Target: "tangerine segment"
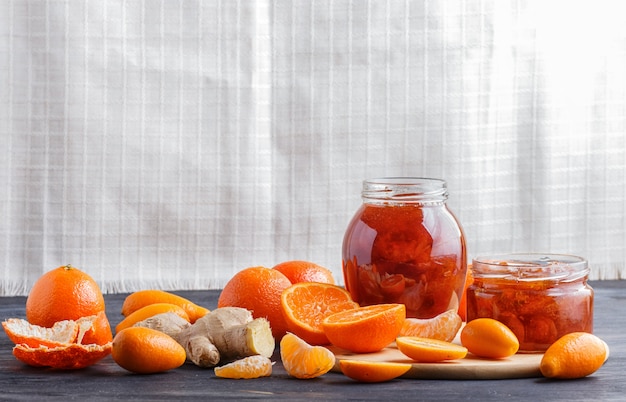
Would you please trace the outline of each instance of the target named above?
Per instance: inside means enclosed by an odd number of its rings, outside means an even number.
[[[518,339],[512,331],[504,324],[494,319],[488,318],[478,318],[467,323],[461,332],[461,343],[473,354],[480,357],[499,359],[508,357],[514,355],[519,350],[519,343]]]
[[[309,379],[318,377],[328,372],[334,367],[335,361],[335,355],[329,350],[322,346],[314,346],[310,345],[297,336],[291,333],[287,333],[280,341],[280,353],[282,362],[285,369],[290,376],[301,379]]]
[[[39,367],[50,367],[58,369],[80,369],[94,364],[111,353],[111,343],[103,345],[92,344],[88,345],[73,343],[62,346],[52,347],[42,346],[33,348],[25,344],[16,345],[13,350],[13,355],[19,360],[28,365]]]
[[[384,362],[379,362],[356,360],[348,360],[344,359],[339,361],[340,368],[344,375],[355,380],[363,382],[383,382],[388,381],[403,375],[411,369],[412,365],[406,363]]]
[[[396,345],[401,352],[416,361],[431,363],[449,360],[455,360],[464,358],[468,354],[468,349],[460,345],[449,342],[434,339],[406,336],[396,338]]]
[[[167,313],[173,313],[179,316],[189,322],[190,319],[186,311],[181,307],[175,304],[167,303],[155,303],[143,307],[126,316],[116,327],[116,333],[137,323],[158,314]]]
[[[284,274],[293,284],[303,282],[315,282],[331,284],[335,284],[334,278],[332,272],[328,269],[312,262],[297,260],[281,262],[272,268]]]
[[[123,303],[121,312],[123,316],[127,316],[139,309],[148,305],[158,303],[168,303],[177,305],[185,310],[191,323],[193,323],[199,318],[203,316],[209,312],[209,309],[192,302],[189,300],[183,297],[167,291],[152,289],[147,289],[134,292],[127,296]]]
[[[353,301],[349,293],[341,287],[329,284],[312,282],[301,282],[293,285],[283,291],[281,297],[281,306],[288,330],[301,338],[308,343],[314,345],[324,345],[330,343],[322,326],[323,319],[332,314],[342,311],[359,307],[357,303]]]
[[[545,352],[540,364],[540,371],[544,376],[549,378],[570,379],[581,378],[590,375],[599,369],[604,363],[608,357],[609,351],[608,345],[598,337],[592,334],[584,332],[575,332],[564,335],[552,344]]]
[[[462,325],[462,317],[454,310],[449,310],[429,319],[406,318],[403,326],[400,332],[399,336],[413,336],[440,340],[448,342],[452,341],[455,337]]]
[[[161,372],[176,368],[184,364],[186,357],[186,351],[176,340],[162,332],[152,329],[144,327],[129,327],[117,333],[112,343],[112,357],[117,364],[126,370],[137,373],[145,374]]]
[[[214,372],[217,377],[235,379],[250,379],[271,376],[273,363],[267,356],[255,355],[243,358],[219,367],[214,367]]]
[[[325,333],[331,343],[336,346],[357,353],[366,353],[379,351],[394,341],[402,328],[406,315],[406,309],[404,304],[378,304],[347,310],[330,315],[323,320],[322,325]]]

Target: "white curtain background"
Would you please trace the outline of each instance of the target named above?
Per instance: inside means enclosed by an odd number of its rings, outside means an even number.
[[[219,288],[236,272],[251,265],[270,266],[291,259],[306,259],[329,267],[341,284],[341,244],[345,228],[359,205],[362,179],[384,176],[422,176],[446,179],[450,193],[448,204],[465,229],[469,257],[500,252],[562,252],[587,257],[593,279],[614,279],[626,276],[626,8],[621,1],[393,1],[389,0],[125,1],[0,0],[0,295],[25,294],[42,273],[69,262],[94,276],[106,293],[156,287],[168,290]]]

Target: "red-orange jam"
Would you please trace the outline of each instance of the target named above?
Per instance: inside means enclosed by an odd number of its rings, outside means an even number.
[[[464,284],[467,265],[464,235],[460,226],[445,204],[447,193],[445,182],[436,179],[390,178],[364,181],[363,203],[348,226],[343,243],[343,271],[346,288],[360,305],[387,303],[405,303],[408,317],[430,318],[451,308],[457,308]]]
[[[520,343],[520,352],[543,352],[556,340],[567,333],[580,331],[592,333],[593,329],[593,290],[587,283],[589,270],[586,261],[579,257],[564,255],[538,254],[512,254],[474,259],[472,265],[474,281],[467,291],[467,321],[485,316],[500,321],[509,327],[516,335]]]

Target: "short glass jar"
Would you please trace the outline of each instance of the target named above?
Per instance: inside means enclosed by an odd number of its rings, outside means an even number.
[[[362,190],[362,203],[349,224],[343,240],[342,261],[344,280],[346,288],[360,305],[387,303],[405,303],[408,317],[431,318],[449,309],[458,308],[464,285],[467,267],[466,244],[461,226],[446,204],[448,193],[445,180],[426,178],[399,177],[364,180]]]
[[[520,352],[544,352],[555,340],[568,333],[581,331],[591,333],[593,329],[593,308],[594,292],[587,282],[589,270],[586,260],[576,256],[557,254],[507,254],[475,258],[471,268],[474,281],[467,290],[467,320],[483,317],[493,318],[507,325],[516,335],[520,343]]]

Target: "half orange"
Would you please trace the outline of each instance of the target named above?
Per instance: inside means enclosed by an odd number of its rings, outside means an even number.
[[[387,362],[380,362],[357,360],[340,360],[339,363],[340,368],[344,375],[355,380],[362,382],[384,382],[398,377],[404,374],[410,370],[412,365],[407,363]]]
[[[336,346],[357,353],[366,353],[379,351],[394,341],[403,326],[406,315],[406,309],[404,304],[377,304],[348,310],[333,314],[325,318],[322,322],[323,329],[330,342]]]
[[[453,343],[434,339],[406,336],[408,337],[398,337],[396,340],[396,345],[401,352],[416,361],[431,363],[449,360],[455,360],[464,358],[468,352],[467,348]]]
[[[332,314],[359,307],[357,303],[353,301],[349,293],[344,289],[336,285],[314,282],[301,282],[293,285],[283,291],[281,297],[281,307],[288,330],[312,345],[322,345],[330,343],[322,326],[323,319]]]

